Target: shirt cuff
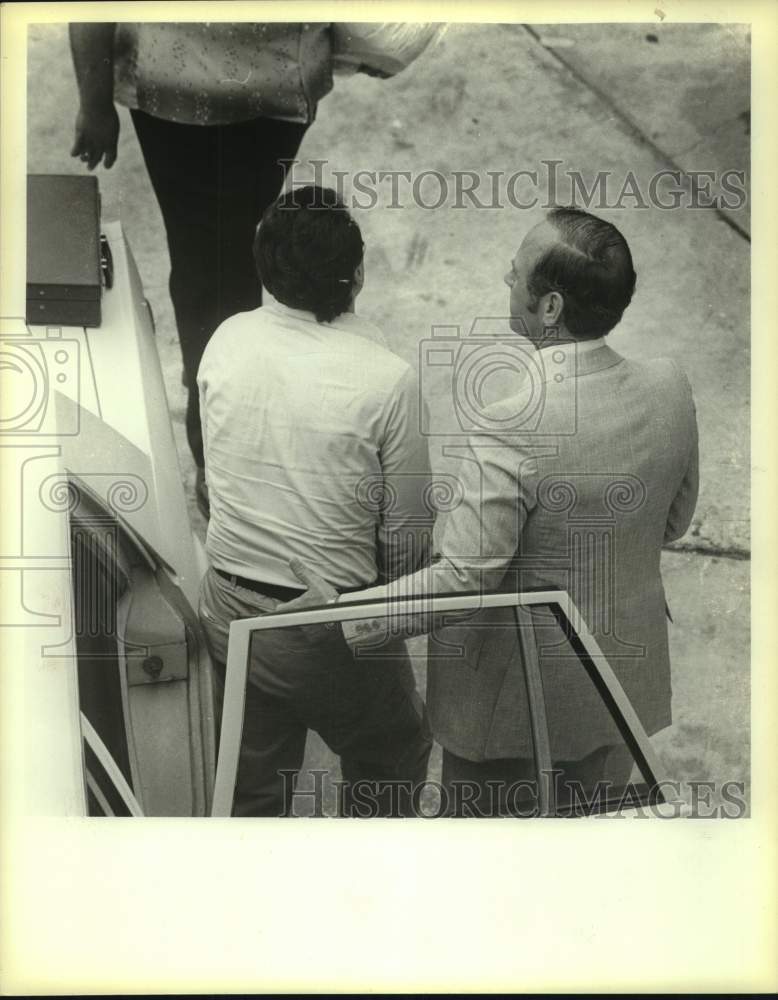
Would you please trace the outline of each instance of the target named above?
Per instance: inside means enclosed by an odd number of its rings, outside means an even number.
[[[341,622],[341,628],[345,641],[350,645],[354,645],[372,635],[386,630],[386,624],[383,618],[365,618],[365,619],[351,620]]]

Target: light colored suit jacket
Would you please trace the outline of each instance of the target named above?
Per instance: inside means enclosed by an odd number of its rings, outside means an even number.
[[[686,532],[696,504],[698,480],[697,426],[690,384],[679,368],[669,359],[638,363],[627,360],[603,343],[586,352],[568,344],[542,350],[542,379],[490,410],[490,418],[507,429],[470,437],[459,472],[465,502],[450,514],[441,539],[442,569],[435,574],[434,589],[568,590],[602,649],[650,735],[671,723],[671,691],[665,597],[660,572],[661,547]],[[531,754],[529,721],[515,625],[510,611],[480,611],[468,625],[439,629],[430,637],[427,699],[434,736],[446,749],[474,761]],[[532,613],[554,760],[574,760],[620,738],[553,615],[540,609]]]
[[[603,343],[547,347],[536,354],[535,376],[526,378],[519,393],[484,411],[488,432],[471,434],[463,448],[459,476],[460,498],[437,527],[439,555],[433,565],[390,585],[355,594],[362,599],[462,591],[564,590],[569,593],[609,661],[649,735],[671,723],[671,691],[665,597],[660,572],[661,548],[687,531],[697,501],[698,449],[695,409],[688,379],[672,361],[631,362]],[[529,756],[532,750],[525,684],[515,619],[509,609],[478,610],[462,625],[435,624],[429,640],[427,703],[434,736],[449,751],[471,760]],[[620,736],[553,614],[541,609],[532,612],[532,629],[542,677],[553,761],[577,760],[601,746],[620,743]]]

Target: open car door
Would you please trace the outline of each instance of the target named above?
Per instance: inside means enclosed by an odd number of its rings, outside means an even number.
[[[419,614],[419,600],[424,602],[424,615],[432,619],[489,608],[511,608],[519,635],[520,665],[525,682],[535,767],[534,791],[528,803],[527,815],[548,817],[593,815],[639,809],[643,805],[676,804],[658,758],[632,704],[568,594],[559,590],[525,593],[452,595],[355,603],[342,602],[322,608],[236,620],[231,624],[221,733],[212,814],[225,817],[231,814],[242,732],[245,691],[252,637],[264,630],[359,621],[396,620],[408,622]],[[562,626],[574,652],[576,668],[597,693],[596,709],[609,715],[622,741],[621,749],[631,768],[629,780],[593,788],[559,787],[553,776],[561,763],[549,731],[547,701],[549,687],[537,654],[532,609],[549,608]]]

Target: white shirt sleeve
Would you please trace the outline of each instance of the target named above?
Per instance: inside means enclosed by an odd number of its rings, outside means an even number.
[[[382,580],[389,581],[419,568],[428,562],[431,552],[431,539],[435,518],[431,497],[431,473],[427,440],[422,431],[421,418],[424,404],[420,401],[418,379],[410,367],[398,382],[386,406],[384,432],[379,454],[385,499],[377,531],[379,575]]]

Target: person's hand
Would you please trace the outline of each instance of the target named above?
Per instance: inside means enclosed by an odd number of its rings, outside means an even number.
[[[305,592],[299,597],[276,607],[275,612],[299,611],[314,607],[319,607],[332,602],[338,597],[338,591],[299,559],[292,559],[289,564],[291,570],[306,587]]]
[[[91,172],[102,160],[106,169],[110,168],[116,160],[119,131],[119,119],[114,104],[110,102],[103,106],[85,109],[82,105],[76,118],[74,142],[71,151],[71,156],[80,158]]]

